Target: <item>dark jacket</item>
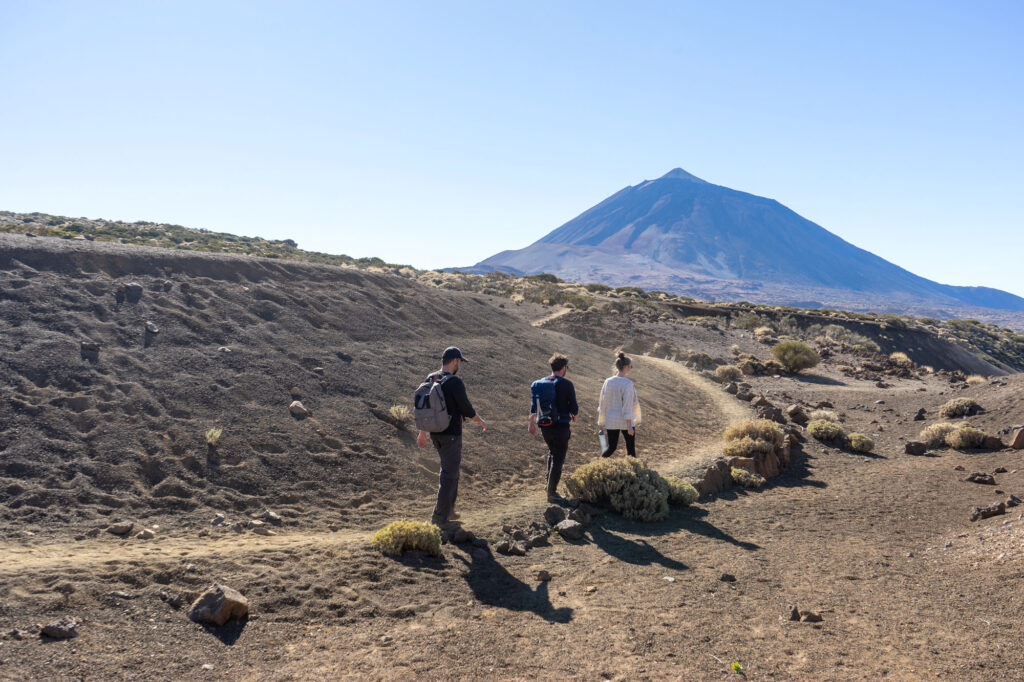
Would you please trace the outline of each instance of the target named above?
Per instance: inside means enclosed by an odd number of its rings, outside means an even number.
[[[568,425],[571,421],[571,416],[578,415],[579,410],[576,397],[574,385],[570,380],[560,377],[555,382],[555,402],[554,406],[557,411],[559,418],[558,423]],[[531,406],[530,413],[533,414],[538,410],[536,404],[531,401]]]
[[[447,409],[451,417],[450,427],[439,433],[446,435],[461,435],[463,430],[463,419],[473,419],[476,413],[468,398],[465,385],[461,378],[447,372],[441,371],[442,385],[441,387]]]

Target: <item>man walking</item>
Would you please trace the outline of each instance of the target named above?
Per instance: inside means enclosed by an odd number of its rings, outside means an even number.
[[[530,419],[528,429],[530,434],[535,435],[538,425],[549,450],[547,465],[547,501],[552,502],[564,501],[557,492],[570,438],[570,424],[576,420],[579,411],[574,386],[565,376],[568,368],[568,358],[561,354],[555,354],[549,359],[552,375],[534,382],[531,388],[531,402]]]
[[[467,362],[459,348],[452,346],[444,350],[442,357],[442,370],[434,375],[436,381],[440,382],[446,408],[450,416],[449,426],[443,431],[428,434],[440,457],[439,486],[435,508],[430,522],[440,527],[459,518],[454,510],[458,489],[462,451],[462,441],[463,419],[470,419],[478,423],[485,432],[487,427],[486,422],[476,413],[468,398],[464,381],[456,376],[463,362]],[[420,429],[417,440],[418,447],[426,447],[428,432]]]

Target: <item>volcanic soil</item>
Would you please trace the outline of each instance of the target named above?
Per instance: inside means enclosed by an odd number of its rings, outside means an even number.
[[[567,329],[559,310],[472,293],[427,288],[398,275],[300,263],[0,234],[0,679],[717,679],[739,675],[751,679],[1022,679],[1024,658],[1019,646],[1024,519],[1018,511],[971,523],[970,509],[1024,493],[1022,450],[934,451],[923,457],[904,455],[904,442],[938,419],[938,407],[952,397],[973,396],[986,410],[967,421],[993,435],[1024,421],[1024,381],[1016,375],[964,389],[937,374],[887,380],[887,388],[840,374],[838,356],[799,376],[747,378],[754,390],[777,405],[832,403],[847,429],[874,437],[874,453],[859,454],[808,439],[795,449],[793,465],[758,491],[728,490],[647,525],[609,513],[594,520],[579,543],[559,539],[517,558],[492,551],[503,524],[524,524],[543,517],[543,443],[525,432],[529,386],[553,351],[568,353],[581,404],[566,471],[598,456],[594,422],[597,395],[616,348],[631,339]],[[428,518],[436,485],[436,454],[415,447],[413,429],[391,417],[450,343],[465,351],[464,379],[488,430],[467,424],[459,502],[463,527],[492,542],[487,548],[447,543],[440,559],[414,553],[390,559],[369,548],[370,535],[394,519]],[[753,410],[705,377],[669,359],[637,355],[634,373],[646,417],[637,434],[641,459],[662,473],[694,477],[721,452],[721,431]],[[192,623],[185,615],[191,599],[214,581],[233,586],[249,599],[250,616],[217,629]],[[714,332],[678,323],[673,342],[720,357],[734,344],[767,358],[769,349],[738,329]],[[38,625],[64,616],[77,618],[79,637],[60,641],[38,637]],[[242,523],[269,508],[282,518],[270,535],[257,535]],[[149,541],[104,531],[116,519],[154,530]],[[789,605],[821,614],[820,623],[789,621]],[[965,481],[973,471],[994,473],[995,487]],[[301,419],[289,413],[293,391],[311,414]],[[213,427],[223,431],[215,447],[204,436]]]

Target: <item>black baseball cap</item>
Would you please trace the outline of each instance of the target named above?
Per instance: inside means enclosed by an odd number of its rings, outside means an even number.
[[[446,363],[453,359],[460,359],[465,362],[469,361],[462,355],[461,351],[458,347],[452,346],[445,349],[442,356],[442,362]]]

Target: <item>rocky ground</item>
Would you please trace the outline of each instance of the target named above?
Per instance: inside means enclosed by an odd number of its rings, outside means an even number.
[[[749,679],[1021,679],[1024,660],[1017,644],[1024,523],[1020,506],[972,523],[971,510],[1024,494],[1022,450],[904,452],[950,397],[973,397],[985,410],[966,421],[1010,444],[1010,426],[1024,422],[1024,383],[1017,375],[972,386],[935,374],[855,378],[837,368],[863,360],[839,353],[801,376],[744,376],[750,392],[780,407],[831,402],[845,429],[873,436],[874,452],[862,455],[805,437],[793,450],[791,466],[757,492],[729,488],[652,524],[632,523],[611,512],[591,519],[579,541],[555,536],[519,557],[500,554],[501,527],[543,522],[541,442],[526,438],[523,396],[551,350],[568,352],[584,411],[570,450],[569,471],[596,455],[596,438],[587,431],[612,350],[562,333],[556,311],[475,294],[429,290],[397,278],[321,266],[5,236],[0,244],[0,316],[4,348],[0,380],[0,679],[465,679],[715,679],[739,674]],[[469,391],[491,426],[486,434],[467,430],[461,526],[480,540],[446,544],[440,559],[415,553],[391,560],[368,547],[370,534],[393,519],[428,515],[437,464],[386,413],[407,398],[435,351],[454,339],[466,350]],[[682,362],[640,355],[634,372],[647,417],[639,435],[641,457],[661,473],[697,477],[721,451],[724,426],[754,414],[754,407]],[[729,359],[733,349],[768,358],[770,349],[747,332],[676,325],[674,345]],[[248,616],[218,626],[190,621],[191,602],[215,582],[238,590],[248,602]],[[74,618],[76,638],[40,637],[40,626]],[[292,387],[312,414],[302,419],[289,414]],[[818,614],[820,621],[790,621],[792,607]],[[217,447],[208,447],[203,434],[213,426],[224,430]],[[973,472],[993,474],[995,486],[966,481]],[[117,519],[133,522],[123,536],[107,532]],[[81,341],[100,344],[99,352],[83,351]]]

